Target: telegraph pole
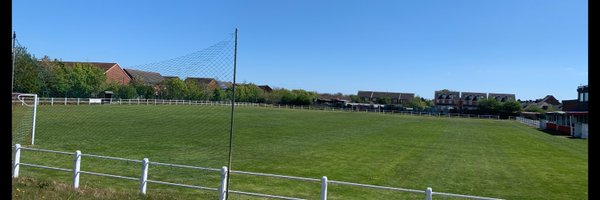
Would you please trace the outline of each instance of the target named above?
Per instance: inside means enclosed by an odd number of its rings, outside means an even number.
[[[238,34],[238,30],[236,27],[235,31],[235,35],[234,54],[234,60],[233,67],[234,65],[233,76],[232,95],[232,99],[230,121],[230,127],[229,148],[228,162],[227,173],[227,177],[226,194],[225,199],[228,199],[229,196],[228,193],[230,175],[232,158],[232,145],[233,135],[234,113],[235,97],[236,75],[237,53]]]
[[[13,93],[14,81],[14,70],[16,54],[16,32],[13,32],[13,38],[12,57],[12,69],[11,86],[11,94]]]

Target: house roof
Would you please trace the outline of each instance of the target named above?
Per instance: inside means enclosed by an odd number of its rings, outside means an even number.
[[[400,93],[388,92],[373,92],[372,98],[379,98],[388,97],[392,99],[399,99],[400,97]]]
[[[105,72],[109,70],[111,68],[117,65],[118,67],[118,64],[116,63],[95,62],[80,62],[62,61],[58,61],[61,62],[66,66],[70,66],[69,67],[73,66],[77,63],[85,64],[89,64],[97,67],[101,69]]]
[[[434,98],[437,99],[459,99],[460,97],[460,92],[456,91],[442,90],[438,90],[440,91],[435,91],[434,94],[435,95]]]
[[[488,99],[494,99],[503,101],[513,99],[511,100],[516,100],[515,96],[514,94],[498,93],[489,93],[488,95]]]
[[[260,86],[256,86],[258,87],[265,91],[271,92],[272,90],[272,88],[267,85],[258,85]]]
[[[221,88],[220,89],[226,90],[224,89],[227,89],[233,85],[231,82],[217,81],[217,85]]]
[[[589,106],[588,108],[589,103],[587,102],[580,102],[580,101],[576,99],[574,100],[563,100],[562,111],[588,111]]]
[[[499,93],[489,93],[488,98],[492,97],[496,97],[498,96],[503,97],[507,97],[511,98],[512,96],[513,100],[515,98],[515,94]]]
[[[161,76],[165,79],[179,79],[179,77],[177,76]]]
[[[199,84],[209,84],[213,81],[217,82],[216,81],[214,78],[203,78],[191,77],[187,77],[186,80],[191,80],[197,82]]]
[[[347,96],[336,94],[325,93],[321,93],[317,95],[319,95],[319,99],[326,99],[342,101],[350,101],[350,98]]]
[[[127,74],[133,79],[137,79],[141,80],[145,83],[150,84],[157,84],[164,80],[165,79],[160,73],[154,72],[143,71],[139,70],[129,69],[124,69]]]
[[[541,102],[553,105],[560,105],[560,103],[554,96],[550,95],[546,95],[543,99],[537,100],[536,99],[536,103],[540,103]]]
[[[371,96],[373,92],[371,91],[358,91],[357,96],[362,97],[360,98],[368,97],[366,98],[371,98]]]
[[[481,98],[485,99],[487,95],[486,93],[476,92],[461,92],[461,96],[460,98],[464,100],[480,100],[480,98]]]
[[[358,96],[362,98],[366,97],[369,98],[379,98],[388,97],[392,99],[410,99],[414,98],[414,93],[407,93],[389,92],[385,92],[367,91],[358,91],[357,97]]]

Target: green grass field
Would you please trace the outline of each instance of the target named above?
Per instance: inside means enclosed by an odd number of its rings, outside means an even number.
[[[482,119],[457,119],[360,113],[239,107],[236,110],[232,169],[237,170],[316,178],[326,176],[331,180],[424,190],[432,186],[433,191],[511,199],[588,199],[588,141],[550,135],[514,121],[502,121]],[[103,155],[142,160],[145,156],[151,161],[219,168],[227,165],[227,148],[229,140],[228,107],[165,105],[160,106],[98,105],[94,106],[39,106],[38,111],[38,125],[35,147],[73,152],[78,149],[87,154]],[[231,178],[229,189],[311,199],[319,199],[320,183],[278,179],[234,174]],[[149,179],[214,187],[219,187],[219,173],[150,165]],[[330,184],[329,199],[423,199],[425,195],[400,192],[391,192]],[[140,164],[84,157],[81,170],[135,177],[139,177]],[[138,181],[81,175],[81,187],[108,190],[120,195],[127,194],[137,198]],[[148,198],[163,199],[216,199],[216,192],[160,185],[149,183]],[[34,178],[38,182],[27,184],[22,180],[13,181],[13,192],[16,185],[29,190],[40,191],[39,183],[55,181],[64,184],[71,184],[71,173],[34,168],[23,166],[20,176]],[[72,168],[72,156],[22,151],[22,162]],[[255,199],[248,196],[232,195],[230,199]],[[13,193],[13,198],[31,199],[26,196],[15,197]],[[435,195],[433,199],[449,199]],[[74,193],[81,198],[90,197]]]

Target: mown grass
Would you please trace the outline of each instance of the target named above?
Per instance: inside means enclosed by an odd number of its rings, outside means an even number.
[[[481,119],[466,119],[387,115],[371,113],[358,113],[240,107],[236,111],[234,132],[232,169],[237,170],[316,178],[326,176],[331,180],[424,190],[428,186],[434,191],[494,197],[508,199],[587,199],[588,179],[588,141],[549,135],[516,122]],[[146,156],[151,161],[219,168],[227,165],[227,150],[229,142],[229,107],[210,106],[152,105],[40,106],[38,113],[38,125],[35,147],[73,152],[80,149],[83,153],[129,158],[140,160]],[[320,183],[232,174],[229,189],[312,199],[319,199]],[[148,179],[198,185],[217,188],[219,184],[219,173],[151,165]],[[423,199],[425,195],[397,192],[383,192],[376,190],[330,184],[329,199]],[[134,177],[139,177],[141,164],[85,157],[82,161],[82,170]],[[81,175],[81,187],[113,191],[117,194],[137,195],[138,182],[88,175]],[[148,194],[160,195],[154,198],[195,199],[216,199],[216,192],[149,184]],[[21,157],[23,162],[67,168],[72,168],[73,157],[24,151]],[[71,184],[71,173],[22,167],[22,176]],[[254,199],[248,196],[231,195],[232,199]]]

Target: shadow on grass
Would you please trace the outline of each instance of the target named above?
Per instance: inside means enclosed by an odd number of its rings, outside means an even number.
[[[586,139],[584,138],[576,137],[572,136],[569,134],[567,134],[553,130],[543,129],[538,129],[538,130],[546,133],[550,135],[556,136],[563,137],[570,139]]]

